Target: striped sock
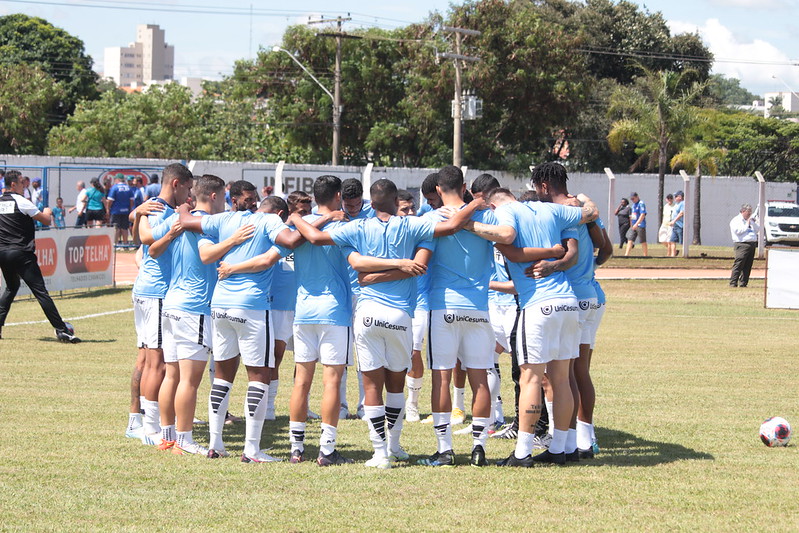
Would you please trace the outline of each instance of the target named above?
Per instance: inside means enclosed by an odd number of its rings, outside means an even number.
[[[452,442],[451,412],[441,413],[436,413],[432,413],[434,429],[436,433],[439,453],[453,449]]]
[[[306,422],[289,421],[289,432],[290,430],[289,438],[291,447],[291,451],[299,450],[300,452],[304,452],[304,442],[306,426]]]
[[[249,381],[245,401],[245,440],[244,455],[255,456],[260,450],[260,443],[266,410],[268,389],[269,385],[263,382]]]
[[[386,423],[385,409],[385,405],[373,406],[368,406],[364,405],[364,410],[369,429],[370,436],[375,452],[374,456],[387,458],[388,454],[386,436],[385,421]]]
[[[394,452],[400,450],[400,437],[402,432],[404,417],[405,398],[403,393],[390,393],[386,392],[386,421],[388,429],[388,445],[389,451]]]
[[[209,448],[219,451],[226,450],[222,438],[222,431],[229,403],[232,383],[218,378],[214,378],[209,396]]]

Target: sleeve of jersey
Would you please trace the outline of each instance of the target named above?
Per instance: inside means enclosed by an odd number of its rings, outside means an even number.
[[[118,191],[116,185],[114,185],[110,190],[107,197],[108,199],[113,201],[115,199],[115,195]]]
[[[599,227],[604,230],[605,229],[606,229],[605,225],[601,218],[597,218],[595,222],[596,222]]]
[[[357,249],[357,232],[361,225],[355,222],[349,222],[351,223],[334,228],[327,233],[336,245],[344,248],[348,247]],[[349,255],[351,252],[345,252],[345,256]]]
[[[645,204],[643,201],[640,201],[639,204],[639,210],[640,214],[647,214],[647,212]]]
[[[561,240],[572,239],[579,240],[579,233],[576,227],[571,227],[565,229],[561,231]]]
[[[203,233],[198,240],[197,244],[199,248],[208,245],[218,244],[218,239],[216,239],[207,234]]]
[[[40,210],[29,200],[21,196],[15,198],[17,202],[17,206],[20,212],[30,217],[34,217],[40,213]]]
[[[156,222],[155,226],[151,228],[152,230],[152,235],[154,240],[158,240],[164,237],[168,233],[174,222],[177,216],[173,214],[165,219]]]
[[[267,219],[267,223],[264,229],[267,235],[272,241],[272,242],[276,242],[278,235],[284,230],[289,229],[287,225],[282,222],[280,218],[276,215],[269,215]],[[281,254],[281,258],[286,256]]]
[[[579,225],[579,224],[582,219],[582,208],[571,206],[566,206],[558,204],[551,204],[556,210],[556,215],[561,221],[561,228],[567,228]]]
[[[221,219],[220,214],[202,216],[201,225],[202,233],[207,235],[213,238],[218,238],[219,234],[219,226]]]
[[[496,220],[497,225],[512,227],[518,234],[518,230],[516,217],[512,210],[514,204],[510,203],[498,207],[494,212],[494,216]]]

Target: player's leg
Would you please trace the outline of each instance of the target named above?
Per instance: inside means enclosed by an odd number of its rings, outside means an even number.
[[[390,463],[387,444],[386,423],[386,412],[382,394],[385,383],[385,369],[382,367],[365,370],[359,358],[359,364],[363,378],[364,392],[364,411],[369,430],[369,434],[374,450],[373,457],[365,465],[380,468],[390,468]],[[358,349],[360,359],[362,350]]]
[[[143,340],[146,349],[144,366],[141,384],[141,394],[144,398],[143,407],[144,411],[143,422],[145,435],[149,435],[156,443],[160,442],[160,417],[158,399],[161,384],[164,378],[165,370],[162,346],[163,342],[162,300],[158,298],[142,298],[142,307],[144,315],[143,322],[144,335]]]
[[[210,316],[187,313],[183,313],[181,321],[173,326],[173,332],[180,372],[180,378],[175,395],[176,433],[176,442],[172,453],[181,454],[191,454],[208,455],[208,449],[196,443],[193,438],[193,423],[195,415],[197,400],[197,393],[210,353],[210,340],[207,332],[211,326]]]
[[[18,257],[19,264],[17,271],[32,293],[37,300],[47,319],[55,330],[60,340],[68,340],[71,335],[67,332],[64,322],[46,288],[36,257],[35,253],[20,253]],[[66,333],[66,338],[61,335]]]
[[[158,398],[161,432],[161,438],[158,448],[162,450],[168,450],[174,446],[176,439],[176,426],[175,397],[180,379],[180,368],[178,362],[177,346],[175,337],[176,333],[175,328],[180,324],[180,317],[176,316],[172,310],[167,310],[162,313],[163,337],[163,347],[165,367],[165,374],[159,390]]]
[[[271,378],[271,370],[274,366],[274,334],[269,311],[252,311],[236,310],[236,314],[247,321],[238,324],[239,336],[239,347],[249,380],[245,400],[245,442],[241,462],[273,462],[277,459],[261,451],[260,444],[266,412],[269,383]]]
[[[131,376],[130,387],[130,393],[131,397],[129,413],[129,420],[126,432],[127,437],[140,439],[143,432],[140,391],[141,379],[144,366],[145,352],[145,348],[138,348],[137,352],[137,356]]]
[[[520,364],[520,386],[519,411],[518,415],[519,427],[516,447],[512,455],[498,464],[501,466],[532,466],[532,458],[533,442],[535,426],[540,415],[542,405],[541,386],[545,364],[540,363]]]
[[[411,355],[411,367],[407,373],[405,380],[407,389],[407,398],[405,406],[405,420],[409,422],[415,422],[420,420],[418,403],[423,381],[424,368],[421,351],[423,346],[424,336],[427,329],[428,319],[428,311],[417,310],[412,321],[413,339],[413,345]]]
[[[320,449],[317,461],[318,466],[332,466],[352,463],[352,460],[344,457],[336,451],[337,431],[341,410],[340,386],[342,375],[349,361],[351,332],[350,327],[338,326],[318,326],[320,330],[320,341],[319,345],[320,359],[323,365],[323,391],[322,395]]]
[[[465,410],[465,392],[467,373],[461,364],[459,359],[453,371],[453,385],[451,425],[464,424],[466,415]]]
[[[227,309],[212,309],[213,327],[213,342],[214,376],[212,380],[209,396],[208,416],[209,428],[209,457],[214,458],[227,456],[222,436],[223,428],[230,400],[230,392],[235,379],[240,361],[237,333],[232,322],[228,318]]]
[[[308,361],[307,356],[299,357],[297,353],[300,347],[300,342],[295,342],[295,366],[294,381],[289,406],[289,438],[291,449],[291,463],[298,463],[304,461],[304,445],[308,407],[308,397],[315,371],[316,359]]]
[[[408,314],[399,310],[394,310],[394,315],[389,319],[398,328],[385,333],[385,341],[387,354],[386,361],[386,403],[385,403],[389,458],[393,461],[407,461],[410,455],[402,449],[400,442],[404,420],[405,398],[403,392],[407,371],[411,363],[409,355],[413,347],[413,333],[412,320]]]

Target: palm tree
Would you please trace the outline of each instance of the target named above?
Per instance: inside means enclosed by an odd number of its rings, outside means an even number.
[[[713,177],[718,173],[718,161],[724,154],[723,149],[714,149],[696,141],[672,157],[670,163],[671,169],[683,168],[690,173],[694,173],[696,177],[694,189],[695,206],[694,213],[694,233],[692,245],[701,245],[701,187],[702,167]]]
[[[640,66],[643,74],[635,79],[634,85],[618,88],[611,97],[609,113],[621,117],[612,124],[607,138],[611,149],[615,152],[621,151],[626,141],[634,141],[639,158],[630,170],[634,170],[646,160],[650,169],[656,159],[658,168],[658,220],[662,219],[663,214],[665,174],[670,147],[681,145],[690,128],[698,121],[697,108],[692,104],[704,90],[705,83],[689,82],[696,74],[690,70],[680,72],[666,71],[652,71]]]

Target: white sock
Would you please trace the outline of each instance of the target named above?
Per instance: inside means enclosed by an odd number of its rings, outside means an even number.
[[[209,448],[218,451],[224,451],[225,447],[222,438],[222,432],[225,419],[229,404],[232,383],[216,377],[213,381],[209,396],[209,406],[208,410],[209,424]]]
[[[267,400],[269,385],[263,382],[249,381],[245,401],[245,437],[244,454],[252,456],[256,455],[260,450],[260,443],[266,410]]]
[[[402,432],[404,416],[405,398],[403,393],[392,393],[386,392],[386,399],[385,409],[386,419],[386,423],[388,431],[388,448],[390,452],[395,452],[400,450],[400,437]]]
[[[555,429],[554,431],[552,440],[549,449],[550,453],[555,454],[563,453],[565,451],[565,447],[568,434],[568,430],[559,430]]]
[[[497,413],[499,409],[500,414],[502,409],[501,400],[499,396],[500,393],[501,383],[499,374],[496,369],[489,369],[487,372],[487,378],[491,401],[491,412],[493,420],[491,421],[503,420],[505,415],[498,416]]]
[[[139,396],[140,406],[139,411],[143,416],[144,412],[144,407],[145,397],[142,395]]]
[[[304,442],[306,426],[306,422],[289,421],[289,427],[290,433],[289,438],[291,447],[291,451],[299,450],[300,452],[304,452]]]
[[[374,456],[379,457],[387,458],[388,454],[386,437],[385,424],[386,418],[384,405],[374,406],[368,406],[364,405],[363,407],[368,425],[370,437],[375,451]]]
[[[175,424],[169,425],[161,425],[161,438],[165,441],[170,441],[174,442],[176,439],[176,435]]]
[[[591,436],[591,440],[592,444],[597,440],[595,432],[595,427],[592,422],[592,424],[590,426]]]
[[[346,366],[343,372],[340,385],[340,403],[348,408],[347,394],[347,379],[348,371]]]
[[[176,432],[176,443],[178,447],[182,447],[186,445],[190,444],[194,442],[193,438],[193,434],[192,430],[182,432]]]
[[[276,397],[278,393],[279,381],[278,379],[273,379],[269,385],[269,389],[267,403],[267,410],[275,411],[275,403]]]
[[[453,409],[458,408],[465,412],[465,408],[464,399],[465,388],[452,387],[454,388]]]
[[[582,450],[587,450],[591,448],[592,442],[591,436],[593,429],[593,425],[582,421],[578,419],[577,421],[576,436],[576,447]]]
[[[437,438],[438,446],[437,452],[441,453],[453,449],[452,442],[451,412],[441,413],[432,412],[433,424]]]
[[[160,433],[160,411],[158,402],[144,399],[141,404],[144,410],[143,423],[144,430],[146,434],[150,434]]]
[[[208,373],[209,371],[209,382],[213,383],[215,379],[215,363],[213,357],[210,357],[209,360]]]
[[[518,432],[517,442],[514,454],[517,459],[522,459],[532,454],[534,434],[521,431]]]
[[[491,422],[491,417],[472,417],[472,426],[473,446],[481,445],[485,449],[488,436],[488,428]]]
[[[363,383],[363,377],[362,372],[358,371],[357,373],[359,389],[359,398],[358,405],[363,407],[365,400],[365,393]]]
[[[320,448],[320,452],[326,455],[330,455],[336,449],[337,427],[323,423],[321,425]]]
[[[133,430],[142,427],[142,415],[139,413],[129,413],[129,417],[128,430]]]
[[[548,419],[548,434],[552,436],[555,428],[554,421],[554,415],[553,402],[545,399],[545,404],[547,409]]]
[[[570,428],[567,433],[567,437],[565,447],[565,453],[573,453],[577,448],[577,433],[575,429]]]
[[[418,402],[423,380],[422,378],[413,378],[409,376],[406,376],[406,386],[408,390],[408,404],[418,407]]]

